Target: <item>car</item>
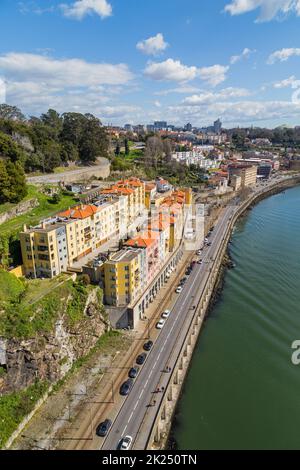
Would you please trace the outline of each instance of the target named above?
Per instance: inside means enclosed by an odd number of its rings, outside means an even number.
[[[178,294],[180,294],[181,293],[183,289],[182,286],[179,286],[177,287],[175,292]]]
[[[188,268],[185,272],[185,273],[187,276],[191,274],[192,271],[191,268]]]
[[[171,311],[170,310],[166,310],[162,313],[161,317],[162,315],[162,318],[167,319],[170,315]]]
[[[207,245],[209,247],[213,244],[210,242],[208,242]]]
[[[209,241],[207,237],[206,236],[205,241],[207,243]]]
[[[136,362],[138,365],[142,365],[145,361],[147,356],[146,353],[143,353],[141,354],[137,357]]]
[[[158,329],[162,329],[165,323],[165,321],[166,320],[162,319],[161,320],[160,319],[156,325],[157,330]]]
[[[136,378],[139,372],[139,367],[132,367],[129,372],[128,376],[130,377],[128,378],[134,379]]]
[[[128,380],[121,385],[120,390],[120,394],[124,396],[128,395],[130,392],[132,388],[133,384],[133,379],[129,378]]]
[[[112,421],[108,419],[106,419],[106,420],[98,425],[96,429],[96,434],[101,437],[105,437],[108,433],[112,425]]]
[[[150,351],[153,345],[153,342],[151,341],[149,341],[145,343],[143,347],[145,351]]]
[[[197,255],[201,255],[202,254],[202,250],[201,249],[197,251]]]
[[[203,263],[203,261],[201,259],[197,261],[198,266],[199,265],[202,265]]]
[[[131,446],[132,442],[132,440],[133,440],[131,436],[126,436],[124,439],[123,437],[120,448],[122,450],[129,450]]]

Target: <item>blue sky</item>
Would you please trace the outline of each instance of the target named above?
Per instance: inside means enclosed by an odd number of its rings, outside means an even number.
[[[283,124],[300,125],[300,0],[53,0],[0,0],[1,25],[0,34],[0,100],[18,106],[28,115],[37,115],[51,107],[60,111],[90,112],[100,117],[104,124],[147,123],[162,119],[174,124],[207,125],[220,116],[225,126],[248,125],[272,127]]]

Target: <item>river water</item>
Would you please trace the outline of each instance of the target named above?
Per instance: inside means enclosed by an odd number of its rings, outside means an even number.
[[[237,224],[230,247],[231,256],[237,267],[226,273],[224,289],[221,298],[209,316],[200,337],[177,411],[173,434],[179,449],[189,450],[214,449],[300,449],[300,367],[291,363],[291,344],[296,339],[300,339],[300,186],[262,201]]]

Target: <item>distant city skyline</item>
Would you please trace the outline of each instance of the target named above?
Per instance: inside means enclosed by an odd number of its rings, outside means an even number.
[[[149,2],[134,0],[32,0],[28,1],[2,0],[0,10],[2,21],[0,35],[0,99],[17,106],[28,116],[41,114],[51,107],[60,112],[89,112],[99,117],[103,123],[122,126],[126,123],[148,124],[157,121],[167,121],[178,127],[190,123],[196,127],[207,127],[220,118],[225,128],[251,126],[272,128],[285,124],[292,126],[300,125],[300,77],[298,73],[300,61],[300,43],[299,36],[300,14],[299,2],[292,0],[202,0],[153,0]]]

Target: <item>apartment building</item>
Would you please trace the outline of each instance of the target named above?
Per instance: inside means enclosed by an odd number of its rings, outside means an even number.
[[[241,181],[242,187],[247,187],[255,185],[257,180],[257,166],[255,166],[244,164],[233,164],[228,166],[229,178],[231,178],[231,176],[239,176],[241,177]]]
[[[33,229],[28,229],[25,225],[23,231],[20,235],[20,240],[24,266],[26,275],[34,278],[39,277],[51,278],[67,270],[68,260],[68,249],[66,229],[66,225],[54,222],[47,225],[44,223]]]
[[[118,307],[125,306],[135,301],[145,288],[147,276],[146,270],[145,251],[141,249],[133,249],[129,250],[123,249],[111,257],[111,259],[104,264],[104,299],[106,304]]]

